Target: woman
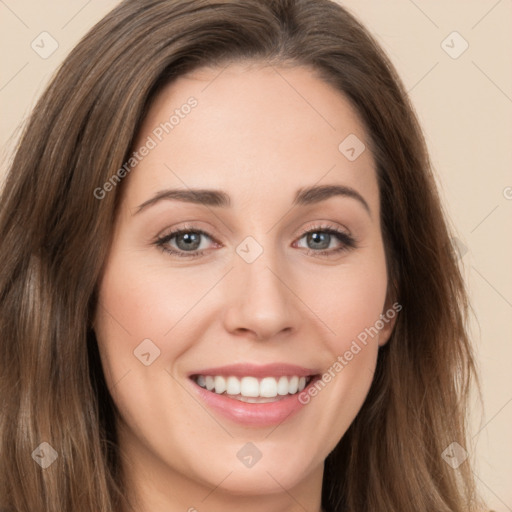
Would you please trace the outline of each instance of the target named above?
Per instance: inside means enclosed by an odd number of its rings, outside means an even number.
[[[2,392],[0,506],[9,511],[126,511],[158,510],[459,511],[479,510],[466,447],[465,406],[474,363],[466,331],[467,299],[436,190],[422,134],[396,71],[365,29],[345,10],[329,0],[252,0],[246,1],[126,0],[97,24],[72,51],[33,111],[7,178],[0,209],[2,274],[0,280]]]

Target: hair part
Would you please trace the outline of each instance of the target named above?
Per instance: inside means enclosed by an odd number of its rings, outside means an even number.
[[[348,98],[364,124],[376,166],[380,193],[381,223],[389,275],[389,297],[403,306],[389,342],[380,349],[372,388],[354,422],[326,460],[321,502],[326,512],[415,511],[473,512],[479,505],[468,460],[455,471],[441,459],[441,453],[454,440],[466,446],[466,403],[475,365],[466,329],[468,300],[436,188],[424,139],[403,85],[391,63],[363,26],[346,10],[330,0],[125,0],[91,29],[67,57],[33,110],[9,170],[0,203],[0,312],[0,392],[2,407],[0,418],[0,508],[16,512],[91,510],[102,512],[128,510],[115,425],[116,408],[107,389],[91,322],[97,306],[97,285],[108,251],[123,182],[99,201],[94,194],[129,158],[136,136],[156,94],[176,78],[201,67],[221,67],[233,61],[263,62],[278,66],[307,66]],[[49,442],[59,455],[54,465],[42,471],[30,455],[43,440]]]

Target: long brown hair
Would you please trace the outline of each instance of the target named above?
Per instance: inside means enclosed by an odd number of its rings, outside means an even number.
[[[164,84],[201,66],[220,66],[239,59],[308,66],[348,98],[364,123],[377,167],[381,206],[381,220],[390,280],[390,293],[403,306],[389,343],[380,349],[373,385],[356,419],[326,460],[321,501],[325,511],[376,512],[380,511],[457,512],[477,510],[469,459],[454,469],[443,460],[442,453],[453,441],[466,446],[466,402],[475,365],[467,333],[467,296],[433,178],[425,143],[406,93],[392,65],[369,34],[347,10],[328,0],[126,0],[97,24],[70,53],[33,110],[8,173],[0,204],[0,392],[2,409],[0,417],[0,508],[16,512],[128,511],[117,441],[114,405],[105,384],[91,322],[97,303],[97,283],[108,249],[122,182],[99,201],[95,194],[128,159],[139,128],[153,98]],[[35,462],[34,450],[47,441],[59,456],[46,470]]]

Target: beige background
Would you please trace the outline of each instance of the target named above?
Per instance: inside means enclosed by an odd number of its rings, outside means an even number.
[[[482,493],[492,508],[499,512],[512,511],[512,339],[512,274],[509,269],[512,259],[512,71],[512,2],[508,0],[455,0],[432,2],[416,0],[389,0],[385,2],[347,0],[341,2],[362,20],[381,43],[399,70],[422,123],[447,211],[453,223],[475,314],[478,319],[473,321],[473,332],[481,373],[484,402],[483,416],[475,406],[472,432],[474,448],[466,447],[476,461],[475,474]],[[2,113],[0,127],[1,156],[0,177],[4,175],[22,123],[53,72],[69,51],[89,28],[116,4],[119,0],[46,0],[0,0],[0,36],[1,46],[0,105]],[[42,45],[39,35],[46,31],[58,42],[58,49],[51,55],[44,59],[32,49],[31,43]],[[49,39],[45,39],[46,52],[51,48]],[[469,45],[465,52],[459,55],[465,44]],[[456,30],[460,35],[449,35]]]

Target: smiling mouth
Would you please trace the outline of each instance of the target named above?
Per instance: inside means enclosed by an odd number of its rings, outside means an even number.
[[[279,401],[291,396],[296,395],[302,391],[315,379],[316,375],[304,376],[299,376],[295,375],[274,377],[271,376],[259,378],[252,376],[245,376],[240,378],[235,376],[209,375],[191,375],[190,379],[200,387],[218,395],[224,395],[225,397],[247,403],[267,403]]]

